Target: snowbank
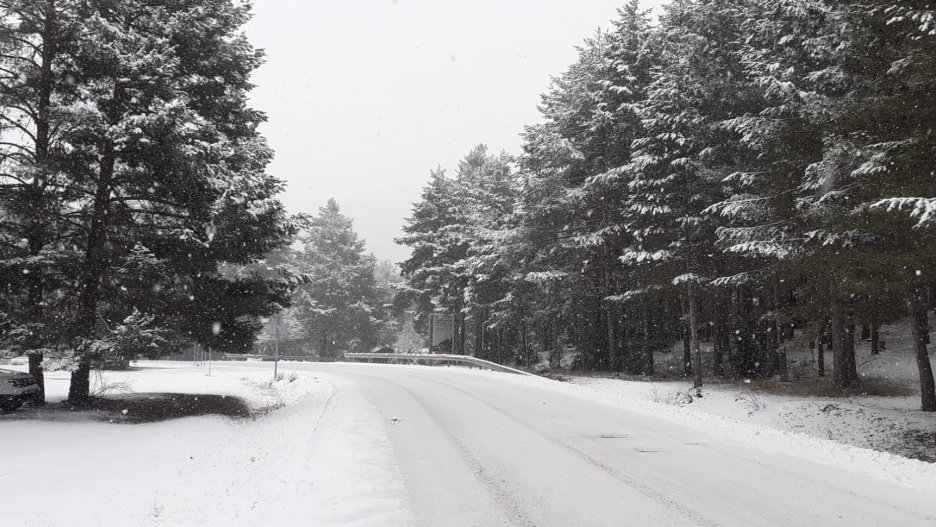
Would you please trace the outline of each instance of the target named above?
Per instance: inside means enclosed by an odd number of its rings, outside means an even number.
[[[334,386],[320,375],[304,372],[289,373],[272,384],[272,367],[259,371],[220,364],[213,367],[211,378],[206,376],[207,368],[196,368],[184,363],[141,363],[139,371],[107,373],[107,378],[129,383],[136,392],[210,393],[243,397],[253,408],[282,408],[261,418],[235,420],[219,417],[192,417],[149,424],[125,425],[85,421],[67,422],[4,416],[1,444],[4,454],[4,469],[0,474],[0,494],[3,498],[3,524],[35,526],[202,525],[259,525],[265,522],[241,523],[254,516],[266,497],[283,492],[304,469],[315,438],[314,432],[334,391]],[[62,374],[53,373],[48,384],[51,400],[63,398],[68,382],[61,382]]]

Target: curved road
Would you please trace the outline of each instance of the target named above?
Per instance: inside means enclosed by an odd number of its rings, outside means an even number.
[[[345,389],[369,400],[385,424],[417,524],[423,526],[680,526],[903,526],[936,526],[936,495],[794,456],[767,452],[747,444],[575,396],[517,376],[453,368],[347,364],[294,365],[339,377],[338,395]]]

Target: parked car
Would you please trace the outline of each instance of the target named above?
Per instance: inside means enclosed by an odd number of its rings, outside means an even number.
[[[24,372],[0,368],[0,413],[6,413],[14,411],[25,402],[39,397],[40,390],[36,381],[31,374]]]

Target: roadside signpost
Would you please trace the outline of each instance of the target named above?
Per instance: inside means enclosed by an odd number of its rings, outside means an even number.
[[[454,315],[450,313],[432,313],[430,316],[430,353],[450,353],[453,351],[454,331]]]
[[[272,328],[274,344],[274,372],[273,381],[275,382],[277,378],[278,362],[279,358],[278,347],[281,335],[286,334],[287,332],[282,316],[278,314],[272,318]]]

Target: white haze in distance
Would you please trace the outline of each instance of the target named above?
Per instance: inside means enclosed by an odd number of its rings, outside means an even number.
[[[460,159],[479,143],[485,143],[493,154],[502,150],[519,155],[523,126],[541,121],[536,108],[552,77],[560,74],[577,58],[575,47],[599,28],[609,28],[622,1],[586,0],[255,0],[246,33],[253,45],[267,51],[267,62],[253,76],[252,106],[267,113],[270,121],[261,128],[277,155],[269,170],[289,185],[282,199],[289,211],[314,214],[333,196],[344,214],[354,219],[355,229],[378,258],[401,262],[409,256],[408,248],[393,244],[434,167],[443,166],[452,176]],[[651,6],[661,2],[644,0],[643,5]]]

